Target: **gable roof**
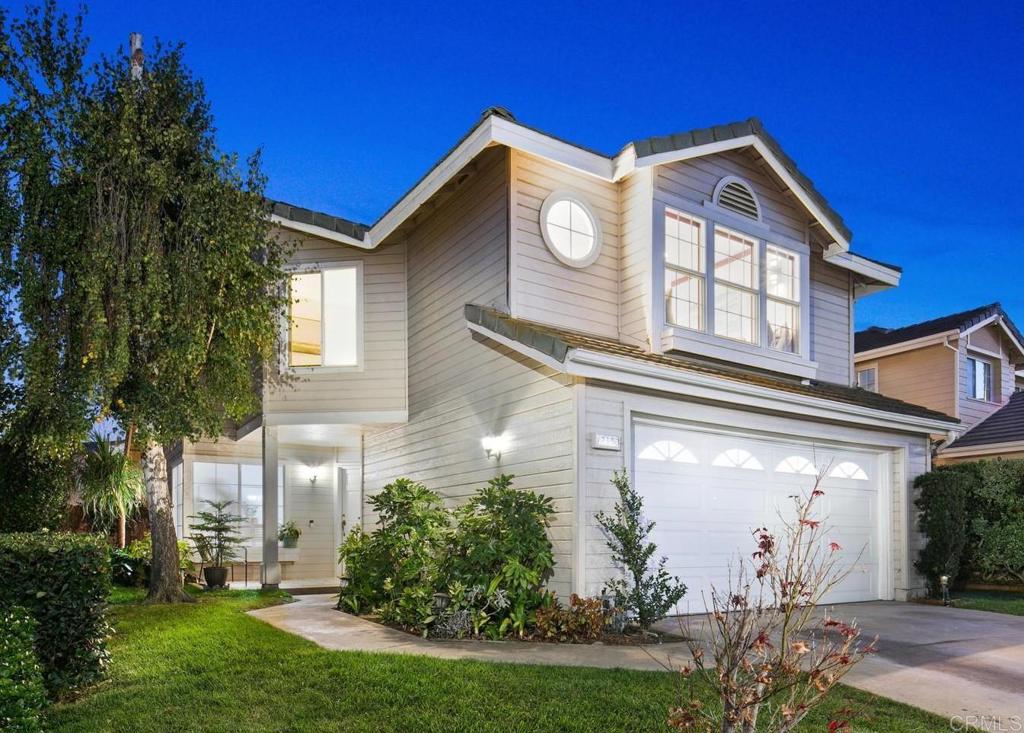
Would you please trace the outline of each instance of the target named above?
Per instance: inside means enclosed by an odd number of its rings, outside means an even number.
[[[690,357],[655,354],[638,347],[615,340],[515,318],[494,309],[476,305],[466,305],[465,312],[467,321],[540,353],[560,363],[565,363],[571,350],[575,349],[604,354],[671,368],[690,373],[709,376],[766,388],[793,395],[801,395],[848,404],[875,410],[948,423],[945,428],[954,428],[958,420],[948,415],[860,388],[815,380],[803,380],[752,372],[729,365]]]
[[[855,333],[855,352],[860,353],[953,331],[964,332],[994,317],[1000,317],[1002,322],[1018,344],[1018,349],[1024,342],[1024,338],[998,302],[965,311],[894,329],[873,326]]]
[[[762,141],[779,161],[821,209],[826,216],[847,241],[852,240],[853,234],[840,216],[817,189],[809,177],[805,175],[784,151],[779,143],[765,130],[761,121],[754,116],[746,120],[691,130],[666,136],[652,137],[631,142],[638,158],[642,158],[745,137],[755,137]]]
[[[630,142],[616,155],[606,155],[519,122],[505,107],[491,107],[421,178],[371,225],[360,224],[350,220],[278,202],[271,214],[271,219],[281,226],[360,248],[372,249],[378,246],[487,146],[503,145],[530,153],[606,181],[616,182],[640,168],[747,147],[753,147],[834,241],[824,253],[827,261],[864,276],[869,282],[888,287],[898,284],[900,274],[897,268],[849,252],[851,231],[806,175],[802,173],[756,118],[671,135]]]
[[[1024,392],[1017,392],[1011,396],[1009,401],[1005,405],[975,426],[943,450],[951,450],[995,444],[1024,441]]]

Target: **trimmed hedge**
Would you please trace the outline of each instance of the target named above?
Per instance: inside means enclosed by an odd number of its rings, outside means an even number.
[[[54,697],[99,680],[104,674],[109,657],[105,642],[109,632],[105,611],[111,584],[110,552],[104,538],[94,535],[38,532],[0,535],[0,608],[24,607],[36,622],[35,648],[48,694]]]
[[[33,648],[36,625],[29,613],[23,608],[0,609],[0,628],[3,632],[0,636],[0,730],[21,733],[36,733],[42,730],[40,716],[47,703],[41,670]]]
[[[955,583],[977,578],[989,582],[1021,582],[1024,577],[1024,460],[997,459],[963,463],[942,467],[918,477],[914,486],[920,491],[915,503],[921,511],[919,526],[928,539],[915,565],[928,579],[932,593],[938,589],[938,576],[945,574]]]

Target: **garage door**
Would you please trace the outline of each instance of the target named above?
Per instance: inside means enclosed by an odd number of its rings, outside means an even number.
[[[825,600],[830,603],[879,599],[879,455],[835,446],[763,439],[752,435],[726,434],[640,421],[634,425],[635,485],[643,498],[647,517],[657,523],[652,535],[659,554],[667,556],[669,570],[690,587],[679,609],[683,612],[701,612],[712,588],[729,588],[729,571],[754,550],[752,530],[762,525],[778,530],[780,511],[791,517],[794,513],[791,495],[812,489],[819,466],[827,471],[818,512],[829,527],[824,541],[841,545],[840,562],[855,569]]]

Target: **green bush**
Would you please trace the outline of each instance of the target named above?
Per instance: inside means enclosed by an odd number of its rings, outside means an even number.
[[[554,568],[553,549],[547,532],[554,509],[552,499],[533,492],[514,489],[512,485],[513,476],[501,475],[491,480],[464,505],[455,511],[456,527],[446,564],[446,574],[450,582],[457,582],[467,588],[484,590],[484,599],[501,593],[504,597],[503,607],[489,617],[489,622],[513,631],[522,636],[532,613],[543,601],[541,588],[550,577]]]
[[[377,527],[371,535],[357,527],[348,535],[339,551],[340,562],[344,562],[349,583],[339,594],[339,607],[356,613],[377,612],[386,623],[394,623],[412,629],[421,629],[432,621],[432,595],[441,584],[439,573],[441,559],[449,540],[451,518],[438,495],[419,483],[401,477],[367,500],[378,515]]]
[[[111,586],[110,552],[104,538],[92,535],[38,532],[0,535],[0,608],[24,607],[33,616],[37,629],[35,647],[48,693],[55,696],[96,681],[103,676],[108,660],[106,641],[109,630],[105,614],[106,600]]]
[[[111,555],[112,577],[114,583],[124,586],[144,587],[147,583],[152,560],[152,541],[151,536],[148,532],[145,536],[128,544],[124,549],[114,549]],[[191,555],[191,550],[186,540],[178,540],[179,568],[184,571],[191,571],[194,565]]]
[[[606,590],[615,597],[616,607],[625,611],[645,631],[655,622],[665,617],[685,594],[688,588],[678,578],[669,574],[665,567],[667,561],[664,556],[655,561],[656,545],[648,539],[656,523],[644,519],[642,499],[630,483],[625,470],[614,473],[611,481],[620,496],[611,515],[600,511],[594,518],[608,537],[607,546],[611,551],[613,562],[622,568],[625,575],[608,580]]]
[[[41,671],[33,647],[36,624],[25,608],[0,609],[0,628],[4,629],[0,637],[0,730],[16,733],[35,733],[42,730],[40,719],[41,711],[46,707],[46,698]]]
[[[944,575],[954,582],[961,575],[962,561],[970,530],[970,500],[977,490],[977,473],[972,466],[949,466],[916,477],[914,487],[918,493],[915,503],[920,511],[918,528],[928,538],[915,564],[918,571],[927,579],[930,593],[937,596],[940,586],[939,578]]]
[[[1018,583],[1024,583],[1024,522],[1018,517],[990,525],[984,528],[980,534],[976,557],[977,569],[985,579],[998,581],[1009,580]]]
[[[427,633],[435,623],[443,623],[447,630],[438,634],[451,636],[487,634],[498,638],[512,632],[524,635],[533,611],[542,601],[541,589],[555,565],[547,530],[553,509],[551,500],[528,491],[517,491],[511,487],[512,476],[501,476],[491,481],[456,512],[446,510],[438,495],[419,483],[400,478],[368,500],[378,515],[377,527],[370,534],[357,527],[347,536],[339,552],[348,580],[339,597],[339,608],[361,614],[376,612],[384,622]],[[438,618],[434,595],[447,592],[451,604],[443,618]]]

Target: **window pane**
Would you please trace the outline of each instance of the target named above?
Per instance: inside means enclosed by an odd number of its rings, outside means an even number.
[[[701,232],[702,222],[679,213],[666,209],[665,214],[665,260],[667,264],[687,269],[699,273],[704,273],[704,249],[701,243]]]
[[[715,279],[750,288],[757,288],[756,258],[755,254],[757,243],[753,240],[731,231],[720,227],[716,227],[714,244],[715,254]]]
[[[875,368],[868,369],[857,371],[857,385],[862,388],[871,391],[876,391],[877,381]]]
[[[704,279],[698,275],[666,268],[665,275],[666,318],[669,323],[691,329],[698,330],[703,330],[704,297]]]
[[[767,305],[767,315],[769,339],[769,346],[773,349],[790,353],[796,353],[798,349],[798,308],[791,304],[778,301],[768,298]]]
[[[323,274],[324,281],[325,319],[323,353],[323,365],[348,366],[358,365],[358,269],[353,267],[324,270]]]
[[[749,343],[757,343],[756,314],[756,294],[720,283],[715,283],[715,321],[714,326],[715,334]]]
[[[798,264],[795,256],[775,248],[769,247],[766,251],[766,287],[768,295],[792,301],[800,300],[799,293]]]
[[[588,214],[579,203],[569,200],[560,200],[553,204],[547,212],[546,225],[550,243],[559,254],[572,261],[586,259],[594,250],[596,240],[593,222]]]
[[[322,342],[321,319],[322,315],[321,276],[319,272],[295,274],[291,278],[291,299],[289,353],[289,364],[293,366],[313,366],[322,364]]]

